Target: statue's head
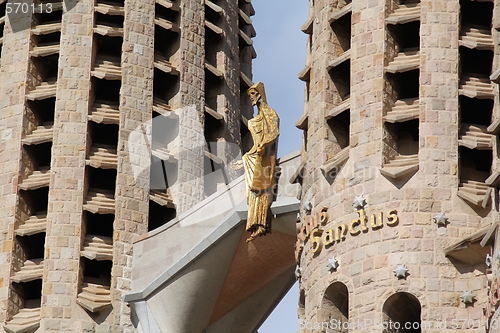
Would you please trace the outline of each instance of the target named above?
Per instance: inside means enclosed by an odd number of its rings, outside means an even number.
[[[258,82],[249,88],[247,92],[252,103],[252,105],[255,105],[261,100],[266,103],[267,103],[264,85],[262,82]]]

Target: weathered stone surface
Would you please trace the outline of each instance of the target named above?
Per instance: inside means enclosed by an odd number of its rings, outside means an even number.
[[[122,295],[131,288],[133,259],[132,240],[154,228],[149,221],[163,223],[190,208],[239,175],[230,165],[243,148],[240,131],[242,124],[242,103],[247,119],[253,115],[245,98],[245,85],[251,83],[252,60],[255,55],[250,38],[255,36],[250,17],[254,14],[250,2],[239,3],[230,1],[219,2],[221,20],[217,23],[222,31],[242,31],[250,41],[240,45],[239,34],[224,33],[218,47],[216,62],[209,63],[205,56],[212,48],[205,33],[206,5],[199,1],[159,0],[126,1],[123,6],[110,4],[106,1],[72,0],[52,3],[54,11],[62,10],[60,18],[44,13],[8,16],[0,12],[0,27],[4,32],[1,39],[0,104],[0,332],[7,321],[10,330],[21,331],[40,326],[42,332],[134,332],[129,307],[122,302]],[[207,64],[214,67],[221,79],[217,94],[217,107],[212,110],[221,127],[215,129],[205,123],[205,100],[215,97],[205,92],[211,87],[205,69]],[[152,173],[159,171],[151,167],[153,151],[172,158],[167,161],[170,182],[167,191],[160,168],[161,189],[157,188]],[[41,294],[41,300],[25,304],[22,285],[34,281]],[[29,239],[36,236],[40,258],[30,258],[26,246],[18,239]],[[160,124],[160,137],[166,132],[170,137],[159,145],[153,134],[154,124]],[[178,33],[178,39],[165,43],[169,32]],[[178,18],[171,23],[164,18],[166,10],[173,18],[178,12]],[[211,160],[216,162],[219,173],[209,170]],[[166,119],[166,124],[153,119],[160,114]],[[207,148],[206,139],[213,140],[211,150]],[[23,310],[34,307],[36,316]],[[97,267],[99,274],[85,273]],[[212,179],[204,175],[217,174]]]
[[[459,10],[470,10],[476,3],[472,1],[387,1],[383,0],[323,1],[311,1],[310,16],[305,33],[310,34],[306,67],[310,68],[303,119],[307,119],[307,126],[301,126],[307,139],[302,153],[304,166],[301,208],[308,199],[313,205],[312,215],[328,208],[328,220],[317,233],[297,244],[304,247],[298,259],[302,271],[299,319],[311,324],[337,318],[354,322],[369,320],[381,322],[391,317],[384,308],[385,301],[398,292],[407,292],[417,298],[421,306],[421,319],[436,325],[448,321],[446,329],[434,326],[427,332],[452,332],[451,318],[485,321],[480,309],[486,308],[488,295],[485,264],[469,265],[445,256],[444,249],[463,241],[467,244],[452,248],[471,257],[484,257],[485,253],[479,250],[481,239],[467,239],[481,228],[487,228],[497,220],[498,207],[491,204],[492,192],[497,192],[498,143],[490,137],[495,130],[497,115],[493,113],[487,124],[479,123],[478,113],[464,103],[486,101],[497,107],[497,87],[487,78],[498,66],[498,59],[493,60],[491,73],[470,74],[457,69],[468,68],[467,50],[491,50],[498,55],[498,46],[491,44],[491,36],[497,36],[486,16],[485,29],[464,29],[468,15]],[[346,224],[345,240],[336,241],[313,254],[315,236],[328,243],[327,230],[335,231],[339,224]],[[484,173],[466,168],[465,156],[477,154],[475,160],[492,160],[491,168],[486,164]],[[344,284],[348,291],[347,298],[329,299],[328,291],[337,282]],[[333,110],[345,110],[348,101],[350,118],[343,123],[330,121]],[[351,207],[352,199],[362,194],[367,201],[362,215]],[[473,307],[460,304],[460,295],[471,290],[475,297]],[[409,273],[404,280],[396,278],[391,270],[404,264]],[[330,171],[332,163],[346,150],[349,156],[345,163]],[[341,265],[332,273],[324,268],[333,255]],[[405,141],[400,131],[411,131],[411,126],[415,129],[416,139]],[[398,225],[386,225],[391,210],[397,211]],[[349,51],[349,65],[343,74],[338,68]],[[448,219],[437,224],[432,218],[438,213],[445,213]],[[372,221],[377,222],[378,212],[382,212],[382,227],[372,228]],[[382,329],[370,326],[355,332],[376,332]],[[470,125],[465,120],[471,113],[477,123]],[[484,6],[490,10],[497,7],[497,2]],[[481,332],[477,324],[469,331]],[[348,308],[339,305],[348,298]],[[348,230],[354,220],[354,230]],[[301,211],[302,221],[307,213]]]

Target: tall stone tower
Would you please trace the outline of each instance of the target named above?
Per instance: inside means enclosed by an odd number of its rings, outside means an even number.
[[[305,113],[296,123],[304,132],[302,183],[302,206],[297,256],[299,264],[301,332],[358,332],[401,332],[396,325],[383,327],[384,323],[399,323],[405,332],[483,332],[496,303],[483,312],[495,291],[489,292],[488,286],[498,266],[497,256],[490,257],[498,218],[498,178],[500,173],[498,135],[500,120],[497,85],[499,61],[499,2],[464,0],[316,0],[310,2],[310,18],[302,28],[309,36],[307,66],[298,76],[306,83]],[[339,321],[347,324],[337,330]]]
[[[249,0],[232,1],[226,0],[42,0],[20,6],[5,0],[0,3],[0,45],[1,49],[0,94],[0,178],[0,332],[133,332],[128,309],[121,296],[131,288],[132,242],[134,237],[159,227],[235,178],[231,172],[220,172],[249,145],[247,119],[252,117],[252,109],[245,92],[251,84],[251,64],[255,54],[251,39],[255,34],[250,17],[255,13]]]

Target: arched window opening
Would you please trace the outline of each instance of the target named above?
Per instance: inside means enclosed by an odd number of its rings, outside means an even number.
[[[420,324],[421,326],[421,306],[419,300],[414,296],[408,293],[401,292],[395,294],[388,298],[383,307],[384,321],[384,333],[420,333],[421,331]]]
[[[349,292],[346,286],[340,282],[335,282],[327,288],[323,297],[320,309],[318,315],[318,320],[321,326],[321,333],[329,333],[333,332],[344,333],[348,332],[349,302]]]

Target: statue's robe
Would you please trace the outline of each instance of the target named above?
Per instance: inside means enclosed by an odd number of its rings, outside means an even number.
[[[252,236],[260,236],[269,232],[270,222],[270,216],[268,216],[268,210],[274,199],[274,189],[276,180],[275,173],[277,146],[277,141],[279,134],[279,118],[275,111],[262,101],[259,106],[259,111],[255,118],[248,121],[248,127],[253,139],[254,144],[250,151],[243,155],[243,159],[247,188],[247,192],[248,214],[246,228],[248,231],[252,232]],[[258,154],[258,146],[264,146],[264,153],[261,155]]]

